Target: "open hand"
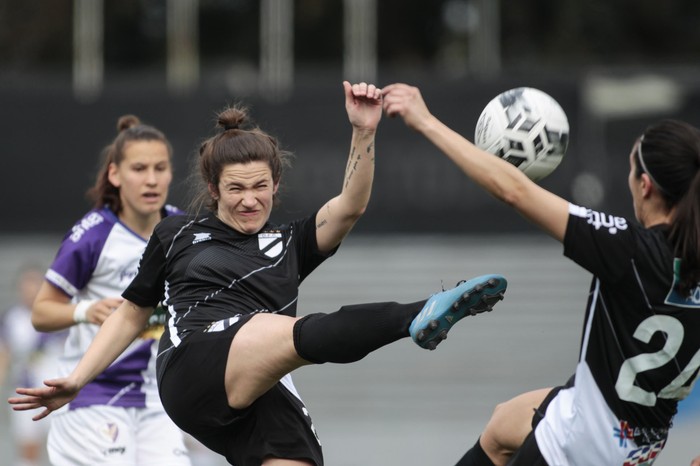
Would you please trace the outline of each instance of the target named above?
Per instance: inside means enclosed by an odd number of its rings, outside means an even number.
[[[79,392],[79,388],[77,384],[73,383],[67,378],[45,380],[45,387],[35,388],[17,388],[16,393],[23,396],[9,398],[8,403],[14,406],[11,408],[16,411],[24,411],[43,407],[46,408],[32,419],[36,421],[44,418],[54,411],[65,405],[74,399]]]

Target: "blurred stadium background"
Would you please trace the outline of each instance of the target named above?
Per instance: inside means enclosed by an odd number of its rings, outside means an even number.
[[[215,112],[232,101],[248,104],[256,121],[296,155],[275,218],[282,221],[313,210],[340,188],[351,131],[344,112],[341,80],[366,81],[384,85],[401,80],[419,86],[435,115],[470,138],[482,107],[499,92],[517,86],[538,87],[556,98],[567,112],[572,130],[568,154],[557,171],[542,184],[571,201],[627,216],[632,214],[626,179],[630,145],[649,122],[672,116],[700,125],[700,3],[694,0],[634,1],[394,0],[1,0],[0,5],[0,128],[1,140],[0,307],[6,310],[14,301],[14,271],[25,262],[49,263],[63,234],[88,207],[83,194],[92,181],[101,148],[114,137],[117,117],[130,112],[165,131],[175,147],[176,184],[171,191],[171,202],[185,207],[188,198],[186,176],[200,140],[212,133]],[[371,206],[345,246],[319,277],[312,276],[302,290],[302,313],[332,309],[345,302],[416,299],[464,277],[492,271],[508,272],[512,287],[496,312],[453,336],[437,353],[423,354],[398,344],[351,367],[304,368],[295,378],[319,428],[330,465],[383,464],[450,464],[474,441],[495,403],[524,390],[563,382],[573,370],[589,277],[560,256],[560,248],[535,232],[527,223],[476,189],[445,158],[397,121],[383,120],[377,139],[377,173]],[[689,398],[658,466],[686,465],[700,451],[696,401]],[[9,412],[0,417],[1,451],[13,452],[8,433]],[[0,457],[0,464],[14,464],[10,454]]]

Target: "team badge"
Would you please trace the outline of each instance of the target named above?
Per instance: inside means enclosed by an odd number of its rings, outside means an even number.
[[[270,258],[274,258],[280,255],[283,250],[282,233],[278,231],[274,232],[262,232],[258,234],[258,243],[260,251]]]
[[[685,308],[691,308],[700,309],[700,284],[692,290],[689,296],[682,296],[678,291],[678,285],[680,281],[680,274],[681,260],[678,258],[674,258],[674,278],[672,286],[664,302],[668,304]]]
[[[109,422],[100,428],[101,434],[108,439],[113,443],[116,441],[119,434],[119,430],[116,423]]]

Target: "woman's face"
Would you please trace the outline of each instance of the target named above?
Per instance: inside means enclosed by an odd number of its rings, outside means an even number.
[[[262,161],[254,161],[249,163],[242,164],[238,163],[226,165],[221,172],[219,183],[216,188],[210,185],[209,189],[213,197],[218,200],[218,208],[217,215],[219,219],[241,233],[252,234],[258,233],[269,219],[273,205],[273,197],[279,185],[273,182],[271,169],[267,163]]]
[[[161,141],[136,141],[128,142],[124,148],[124,157],[119,165],[111,164],[109,168],[109,181],[119,189],[124,215],[129,216],[133,215],[145,218],[151,215],[158,214],[165,204],[169,187],[172,180],[172,171],[170,157],[167,146]]]

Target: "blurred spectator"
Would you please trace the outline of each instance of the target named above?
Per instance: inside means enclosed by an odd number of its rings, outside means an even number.
[[[58,359],[62,353],[67,331],[49,333],[39,332],[34,329],[31,322],[31,305],[43,280],[44,268],[28,264],[19,269],[16,280],[17,300],[16,304],[6,311],[0,319],[0,385],[5,386],[43,385],[43,380],[57,376],[56,368]],[[14,464],[18,466],[37,466],[46,462],[45,447],[49,423],[32,422],[33,412],[11,412],[10,419],[12,442],[17,448],[17,458]]]

